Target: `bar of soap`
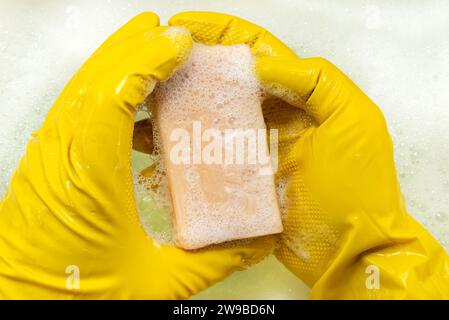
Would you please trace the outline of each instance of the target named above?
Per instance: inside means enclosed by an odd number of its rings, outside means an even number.
[[[266,167],[270,166],[266,130],[261,107],[261,90],[254,71],[254,59],[247,45],[222,46],[208,46],[195,43],[189,60],[169,80],[158,85],[153,96],[154,130],[160,144],[160,152],[167,176],[173,207],[174,237],[177,245],[186,249],[196,249],[212,244],[234,240],[278,233],[283,229],[276,195],[273,172]]]

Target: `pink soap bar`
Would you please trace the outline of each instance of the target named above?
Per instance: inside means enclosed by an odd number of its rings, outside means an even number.
[[[221,242],[278,233],[283,230],[267,146],[267,134],[261,107],[261,90],[253,68],[253,57],[248,46],[244,45],[226,46],[210,46],[195,44],[189,60],[167,81],[158,85],[154,93],[155,131],[161,145],[161,156],[167,175],[174,212],[173,218],[176,244],[184,249],[194,249]]]

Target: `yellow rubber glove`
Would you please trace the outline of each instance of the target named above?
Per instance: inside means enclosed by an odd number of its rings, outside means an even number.
[[[321,58],[299,59],[278,40],[263,29],[236,17],[221,14],[200,12],[186,12],[172,17],[169,24],[188,28],[195,40],[211,44],[228,44],[247,43],[257,57],[256,71],[271,96],[281,99],[291,105],[271,99],[265,103],[269,112],[265,114],[268,127],[279,129],[279,169],[277,175],[278,182],[285,182],[287,199],[283,234],[276,255],[287,267],[311,287],[311,298],[358,299],[449,298],[449,258],[445,251],[426,230],[407,213],[398,182],[393,159],[393,145],[381,111],[356,85],[332,64]]]
[[[41,129],[34,134],[14,175],[0,207],[0,298],[7,298],[185,298],[224,278],[233,271],[265,256],[273,243],[268,237],[230,248],[218,247],[213,249],[188,252],[173,247],[156,245],[147,235],[139,224],[132,181],[130,158],[135,111],[158,80],[166,80],[190,52],[192,41],[188,31],[158,26],[159,20],[155,14],[145,13],[134,18],[109,38],[88,60],[68,84],[50,111]]]

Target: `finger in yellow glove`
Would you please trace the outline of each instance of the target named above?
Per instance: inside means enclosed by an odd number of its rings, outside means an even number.
[[[178,14],[170,19],[170,25],[187,27],[191,32],[193,39],[209,44],[248,44],[257,58],[256,71],[270,95],[285,102],[270,99],[265,103],[270,105],[269,112],[265,114],[268,127],[279,129],[279,169],[277,177],[279,183],[285,183],[287,199],[283,234],[276,255],[287,267],[311,287],[311,298],[358,299],[449,298],[449,258],[445,251],[426,230],[407,213],[398,183],[393,157],[393,146],[383,115],[377,107],[356,85],[332,64],[321,58],[299,59],[284,45],[265,30],[239,18],[227,15],[207,12],[187,12]],[[291,106],[297,107],[299,111],[293,111]]]
[[[130,158],[135,113],[138,106],[151,91],[156,82],[167,79],[189,54],[192,43],[189,33],[178,28],[159,27],[159,19],[154,13],[144,13],[134,18],[109,38],[86,62],[68,84],[51,109],[43,125],[33,136],[0,204],[0,298],[119,298],[186,298],[220,280],[232,272],[264,257],[272,248],[272,238],[262,238],[232,247],[215,247],[210,249],[188,252],[172,247],[154,244],[139,224],[132,181]]]

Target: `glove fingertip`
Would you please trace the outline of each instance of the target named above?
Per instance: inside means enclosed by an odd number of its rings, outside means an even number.
[[[193,43],[190,33],[187,29],[180,27],[167,27],[161,34],[161,36],[169,40],[170,45],[173,51],[171,59],[166,63],[159,66],[154,75],[159,81],[163,81],[169,78],[188,58],[192,49]]]
[[[146,28],[150,28],[159,26],[160,22],[160,18],[159,17],[156,13],[152,12],[144,12],[137,15],[131,19],[128,23],[128,24],[136,27],[140,29]]]

